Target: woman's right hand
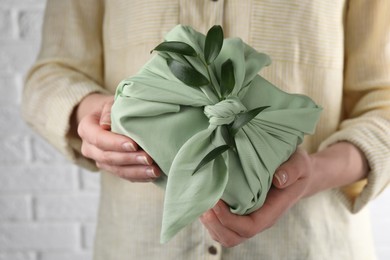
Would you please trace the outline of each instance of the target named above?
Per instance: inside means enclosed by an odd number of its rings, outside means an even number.
[[[152,181],[160,176],[160,171],[157,165],[153,162],[152,158],[141,149],[138,146],[133,140],[126,136],[114,133],[110,131],[111,127],[111,119],[110,114],[114,99],[113,96],[109,96],[101,94],[90,94],[81,101],[76,111],[75,118],[72,124],[77,124],[77,131],[82,141],[81,153],[86,157],[95,161],[98,168],[111,173],[117,176],[133,182],[145,182]]]

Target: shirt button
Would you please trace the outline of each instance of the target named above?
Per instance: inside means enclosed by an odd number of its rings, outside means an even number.
[[[211,246],[208,248],[208,252],[212,255],[216,255],[217,253],[217,248],[215,246]]]

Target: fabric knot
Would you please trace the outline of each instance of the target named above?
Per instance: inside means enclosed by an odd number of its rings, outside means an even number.
[[[209,118],[210,125],[224,125],[232,123],[235,119],[236,115],[247,111],[246,107],[243,105],[238,97],[230,97],[214,105],[209,105],[204,107],[204,111],[205,115]]]

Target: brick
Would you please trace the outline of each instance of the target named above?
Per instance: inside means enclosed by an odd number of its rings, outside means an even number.
[[[92,253],[90,252],[68,252],[64,253],[52,252],[43,252],[41,255],[41,256],[40,260],[92,260]]]
[[[0,0],[1,5],[4,7],[31,7],[38,8],[36,7],[44,8],[46,1],[47,0]]]
[[[0,160],[0,164],[5,165],[10,165],[19,164],[27,161],[28,157],[27,147],[26,142],[26,138],[22,136],[3,136],[1,137],[0,138],[0,153],[1,155]]]
[[[29,40],[34,39],[38,41],[40,40],[43,20],[43,11],[42,9],[36,10],[30,10],[26,9],[28,10],[23,10],[19,12],[18,19],[19,37],[24,40]]]
[[[17,41],[13,42],[6,42],[1,44],[0,53],[0,71],[3,73],[14,73],[16,72],[25,75],[33,63],[36,59],[38,53],[39,45],[39,41],[31,40],[32,41],[21,42]]]
[[[74,166],[65,164],[58,164],[56,165],[30,165],[8,166],[4,166],[0,165],[0,192],[5,192],[26,191],[33,192],[60,191],[76,190],[78,186],[77,178],[77,174]]]
[[[97,210],[99,196],[96,192],[96,194],[79,194],[73,195],[69,194],[65,195],[46,195],[36,197],[36,215],[38,220],[63,220],[92,221],[96,220]]]
[[[2,195],[0,198],[0,221],[12,221],[31,220],[32,216],[32,212],[31,197],[26,195]]]
[[[60,162],[64,162],[65,164],[66,160],[65,157],[59,152],[50,144],[39,136],[35,134],[34,134],[31,139],[32,159],[33,162],[43,162],[47,163]]]
[[[16,91],[16,99],[15,101],[19,107],[20,107],[22,99],[22,95],[25,83],[25,79],[26,75],[21,74],[17,73],[14,73],[13,76],[14,76],[14,80],[16,88],[15,93]]]
[[[80,237],[79,226],[76,224],[61,224],[21,223],[2,223],[0,226],[0,250],[54,250],[52,249],[61,250],[74,250],[78,248],[80,243]]]
[[[83,190],[92,191],[99,191],[100,189],[100,173],[98,172],[91,172],[87,170],[80,168],[80,171],[81,187]]]
[[[0,132],[3,137],[6,136],[10,136],[16,134],[14,133],[22,134],[27,133],[31,131],[27,126],[20,116],[20,108],[17,106],[2,106],[0,103]]]
[[[6,75],[0,74],[0,102],[1,106],[8,106],[12,105],[14,106],[18,104],[19,96],[19,90],[17,86],[15,77],[11,75],[12,74]],[[0,15],[1,17],[1,13],[0,11]],[[1,31],[0,34],[1,36]]]
[[[12,18],[11,11],[8,9],[0,9],[0,38],[1,40],[8,39],[12,38],[13,31]]]
[[[36,260],[37,258],[35,253],[31,252],[0,252],[0,260]]]
[[[95,233],[96,227],[96,223],[90,223],[88,224],[84,224],[82,228],[82,242],[83,248],[88,249],[92,249],[94,245]]]

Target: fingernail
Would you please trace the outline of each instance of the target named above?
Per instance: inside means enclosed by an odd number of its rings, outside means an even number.
[[[111,118],[110,114],[106,114],[100,118],[100,124],[103,125],[111,125]]]
[[[136,156],[136,161],[144,165],[148,165],[150,164],[145,156]]]
[[[283,170],[279,170],[281,171],[277,171],[275,174],[275,177],[278,181],[280,185],[284,185],[287,181],[288,180],[288,176],[286,172]]]
[[[146,170],[147,177],[148,176],[153,178],[157,177],[157,175],[153,167],[148,167]]]
[[[131,142],[127,142],[122,144],[122,148],[126,151],[132,152],[136,151],[135,147],[134,146]]]

